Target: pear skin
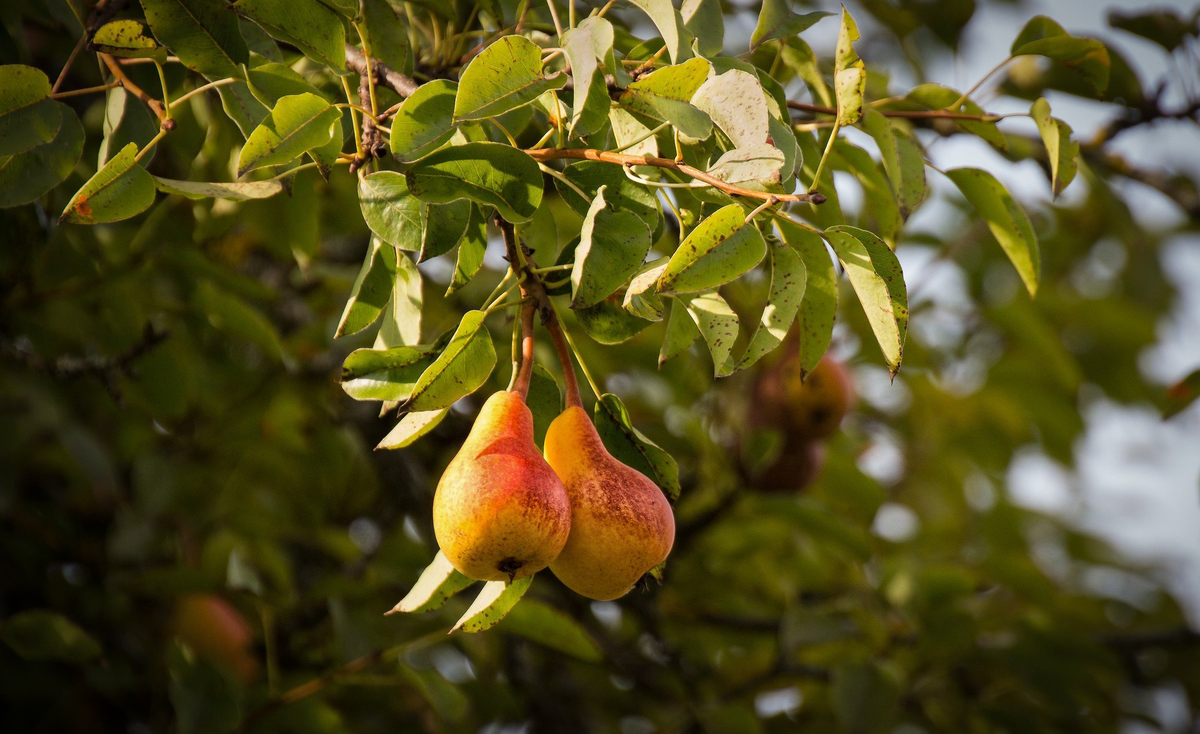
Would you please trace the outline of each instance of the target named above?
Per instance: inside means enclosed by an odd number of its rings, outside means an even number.
[[[587,413],[580,406],[570,406],[551,423],[545,438],[546,459],[563,482],[571,504],[571,531],[565,547],[550,567],[560,581],[577,593],[596,600],[611,600],[625,595],[643,575],[666,559],[673,545],[675,524],[671,507],[658,486],[643,474],[617,460],[608,452]]]
[[[503,390],[492,395],[484,404],[464,444],[444,472],[435,493],[433,511],[434,530],[440,549],[458,571],[478,581],[513,580],[534,574],[551,563],[557,557],[567,541],[571,525],[570,502],[562,483],[534,444],[532,414],[519,394]]]

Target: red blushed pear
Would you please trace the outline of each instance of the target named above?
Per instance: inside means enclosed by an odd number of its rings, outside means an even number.
[[[565,546],[571,526],[570,503],[562,483],[535,446],[532,414],[525,402],[532,370],[532,310],[527,308],[522,320],[525,334],[522,364],[511,390],[496,392],[485,402],[464,444],[445,471],[436,490],[433,509],[434,530],[439,547],[453,566],[467,577],[486,581],[513,580],[531,575],[551,564]]]
[[[552,331],[564,368],[568,407],[549,426],[545,440],[546,459],[562,481],[570,500],[572,517],[571,533],[563,550],[550,567],[558,579],[575,592],[595,600],[611,600],[625,595],[642,576],[666,559],[673,545],[675,524],[671,507],[658,486],[643,474],[619,461],[608,452],[588,415],[581,406],[573,368],[560,334]]]

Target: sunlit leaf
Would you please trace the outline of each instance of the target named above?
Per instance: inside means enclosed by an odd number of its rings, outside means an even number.
[[[752,145],[727,151],[711,166],[707,172],[722,181],[732,184],[750,182],[760,182],[764,184],[780,184],[781,172],[787,162],[784,153],[775,147],[765,143]]]
[[[621,400],[615,395],[607,393],[599,397],[594,409],[594,421],[598,432],[607,450],[618,460],[635,469],[654,481],[672,501],[678,498],[680,491],[677,462],[669,454],[634,427],[628,412]]]
[[[757,25],[750,39],[750,49],[754,50],[768,41],[794,36],[806,30],[823,18],[833,13],[818,11],[801,14],[794,13],[791,9],[789,0],[764,0],[758,19]]]
[[[657,28],[666,47],[670,59],[673,64],[680,63],[691,58],[692,34],[687,28],[678,10],[672,5],[671,0],[629,0],[631,4],[635,5],[648,15]]]
[[[722,285],[733,280],[756,266],[766,253],[766,243],[754,223],[747,224],[745,211],[735,203],[722,208],[694,228],[679,246],[659,280],[658,289],[659,293],[682,293],[702,291]]]
[[[955,184],[985,222],[1016,269],[1031,296],[1036,295],[1040,273],[1040,257],[1038,240],[1026,213],[1013,199],[1005,187],[991,174],[980,169],[970,168],[949,169],[946,174]]]
[[[494,626],[510,612],[528,589],[533,579],[532,575],[511,582],[497,581],[487,582],[478,596],[452,629],[451,632],[461,630],[470,633],[482,632]]]
[[[901,363],[908,322],[907,293],[900,264],[895,255],[879,237],[865,230],[844,225],[825,229],[825,235],[842,265],[858,297],[892,374],[898,371]]]
[[[239,0],[232,5],[233,10],[255,22],[275,38],[299,48],[306,56],[337,71],[345,70],[345,28],[337,14],[316,0]]]
[[[341,117],[341,112],[319,96],[308,93],[281,97],[269,114],[249,136],[239,156],[238,169],[239,176],[258,168],[290,162],[308,150],[327,144],[333,136],[335,128]]]
[[[794,249],[785,245],[768,248],[772,266],[772,278],[767,300],[761,316],[760,322],[734,368],[721,376],[747,368],[781,344],[798,313],[804,294],[806,283],[806,268],[800,256]]]
[[[179,195],[192,200],[200,200],[210,198],[224,199],[234,201],[242,201],[269,198],[283,191],[283,181],[219,182],[200,182],[169,179],[154,176],[153,180],[155,188],[167,194]]]
[[[680,10],[680,15],[688,31],[695,37],[696,47],[701,55],[712,57],[721,53],[724,43],[725,22],[719,0],[683,0]]]
[[[714,375],[720,376],[732,372],[731,352],[739,332],[739,320],[737,315],[719,294],[712,292],[702,294],[686,300],[687,309],[709,349],[714,365]]]
[[[455,570],[444,554],[439,550],[434,559],[424,570],[412,588],[387,614],[402,613],[422,613],[438,609],[455,594],[475,582],[468,577]]]
[[[561,88],[567,81],[566,75],[559,74],[547,79],[542,73],[542,50],[532,42],[521,36],[505,36],[490,45],[471,61],[460,76],[453,116],[454,122],[488,119],[531,103],[547,91]]]
[[[408,447],[437,427],[450,410],[450,407],[437,410],[406,413],[397,424],[376,446],[377,450],[381,449],[392,450]]]
[[[135,216],[150,207],[155,197],[154,179],[134,161],[138,152],[136,144],[130,143],[117,154],[76,192],[60,217],[60,221],[81,224],[96,224],[123,220]]]
[[[855,22],[843,5],[841,23],[835,56],[834,86],[837,103],[837,120],[840,125],[845,126],[855,124],[861,115],[867,78],[864,64],[855,51],[852,44],[859,39],[860,35]]]
[[[937,84],[922,84],[910,90],[905,99],[932,110],[947,109],[962,97],[956,90]],[[954,123],[962,129],[983,139],[997,149],[1002,151],[1007,150],[1008,145],[1003,133],[997,127],[995,121],[983,120],[955,119]],[[972,100],[963,100],[957,108],[950,111],[972,115],[984,115],[984,110]]]
[[[708,79],[697,89],[691,99],[693,105],[707,114],[737,148],[766,144],[768,136],[768,109],[762,86],[756,75],[738,69],[734,69]]]
[[[358,333],[376,321],[390,300],[396,277],[398,255],[394,247],[377,237],[372,236],[365,261],[354,283],[335,334],[335,338]]]
[[[799,254],[805,266],[805,284],[803,297],[798,313],[800,367],[802,376],[813,370],[829,346],[837,308],[837,284],[833,262],[820,235],[780,218],[776,222],[783,240]]]
[[[897,128],[880,112],[869,108],[864,110],[862,121],[864,128],[875,141],[881,152],[882,163],[903,219],[907,219],[925,199],[927,193],[924,160],[916,143],[905,131]]]
[[[605,187],[601,187],[584,219],[581,231],[581,240],[575,251],[574,267],[571,272],[572,294],[572,308],[585,308],[594,305],[613,293],[631,277],[641,265],[651,246],[650,233],[644,222],[631,212],[610,208],[605,201]]]
[[[142,0],[146,18],[156,38],[168,47],[187,68],[205,75],[220,77],[236,76],[240,66],[249,62],[249,50],[240,32],[237,17],[225,0]]]
[[[350,353],[343,362],[341,381],[342,388],[349,396],[357,400],[373,400],[402,401],[408,399],[421,376],[436,359],[438,355],[427,346],[395,346],[388,349],[359,349]]]
[[[487,246],[486,222],[478,206],[472,208],[471,214],[466,231],[460,242],[455,264],[455,271],[446,293],[447,297],[464,286],[472,279],[482,266]]]
[[[476,310],[467,312],[444,350],[419,378],[403,408],[410,411],[427,411],[445,408],[481,387],[495,366],[496,354],[491,337],[484,325],[485,313]]]
[[[421,342],[422,309],[423,303],[423,279],[414,262],[407,256],[397,253],[396,279],[392,291],[391,299],[383,312],[383,318],[374,343],[374,349],[383,349],[408,345],[415,345]]]
[[[711,65],[706,59],[696,58],[679,65],[662,67],[628,85],[625,92],[620,97],[620,104],[628,110],[657,120],[669,122],[684,135],[699,139],[708,138],[712,128],[712,122],[706,114],[691,104],[692,97],[706,80],[711,72]]]
[[[455,82],[447,80],[434,80],[421,86],[402,103],[390,122],[391,130],[390,146],[393,153],[401,162],[413,162],[436,150],[449,141],[457,128],[452,122],[455,99],[458,87]]]
[[[479,142],[444,148],[420,160],[406,174],[409,190],[420,199],[434,203],[446,203],[465,198],[484,205],[494,206],[506,220],[516,223],[530,220],[540,206],[543,193],[542,174],[536,162],[523,152],[505,144]]]
[[[1059,195],[1072,181],[1078,169],[1077,159],[1079,152],[1079,144],[1072,139],[1072,129],[1061,120],[1051,117],[1049,103],[1043,98],[1038,98],[1031,107],[1030,114],[1037,125],[1046,150],[1051,172],[1052,189],[1055,196]]]
[[[161,63],[166,61],[167,53],[149,33],[147,27],[135,20],[123,19],[109,21],[95,31],[92,37],[92,46],[99,52],[125,58],[153,58]]]

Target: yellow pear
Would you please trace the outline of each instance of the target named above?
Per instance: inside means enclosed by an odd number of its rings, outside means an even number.
[[[534,574],[555,560],[566,543],[571,525],[570,503],[562,483],[535,446],[532,415],[519,391],[499,391],[486,400],[466,441],[445,471],[436,490],[433,511],[434,530],[440,549],[458,571],[475,580],[512,580]]]
[[[646,572],[665,560],[673,545],[675,525],[670,505],[657,485],[641,473],[619,461],[608,452],[588,415],[577,403],[569,407],[551,423],[545,438],[546,459],[562,481],[570,500],[572,517],[570,535],[564,548],[549,568],[570,589],[591,599],[608,600],[624,596]]]

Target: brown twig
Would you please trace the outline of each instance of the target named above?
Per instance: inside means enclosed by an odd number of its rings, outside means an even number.
[[[117,380],[118,376],[130,374],[132,363],[167,339],[169,333],[155,329],[147,323],[140,341],[122,353],[114,356],[62,356],[50,361],[7,340],[0,340],[0,356],[34,371],[46,374],[57,380],[68,380],[88,376],[97,378],[114,399],[119,401],[121,397]]]
[[[391,68],[378,59],[371,59],[371,65],[375,74],[375,84],[387,87],[401,96],[406,98],[415,92],[420,85],[413,79]],[[367,58],[361,50],[347,43],[345,49],[347,65],[360,76],[365,76],[367,72]]]
[[[999,118],[999,115],[960,113],[943,110],[879,110],[885,117],[913,119],[957,119],[977,121],[991,121]],[[837,109],[830,107],[787,100],[787,106],[791,109],[825,115],[837,115]]]
[[[820,204],[825,202],[826,197],[818,193],[794,194],[782,194],[751,190],[727,183],[705,172],[684,163],[670,159],[651,156],[631,155],[591,149],[566,149],[544,148],[524,151],[539,162],[558,159],[579,159],[603,162],[625,166],[648,166],[674,170],[731,195],[742,196],[766,201],[773,199],[778,202],[807,203]]]
[[[174,122],[167,120],[164,106],[162,102],[152,97],[142,89],[127,76],[122,68],[111,55],[100,53],[98,57],[120,83],[121,86],[148,105],[162,123],[163,127],[169,129],[175,125],[171,124],[169,128],[167,124]]]
[[[384,158],[388,152],[388,147],[372,115],[364,114],[361,125],[363,151],[370,157],[377,158]],[[360,103],[364,110],[372,110],[371,97],[371,86],[372,82],[368,74],[364,74],[360,78],[358,90]]]

